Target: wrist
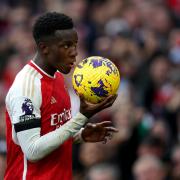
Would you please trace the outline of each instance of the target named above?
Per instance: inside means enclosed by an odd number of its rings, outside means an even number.
[[[88,119],[92,116],[91,113],[86,112],[82,112],[80,109],[80,113]]]
[[[85,142],[86,142],[84,134],[84,128],[82,128],[80,136],[82,141]]]
[[[84,130],[84,128],[82,128],[80,129],[79,138],[80,142],[85,142],[85,141],[82,135]]]
[[[83,132],[84,128],[82,128],[78,131],[80,132],[77,132],[74,136],[74,142],[77,143],[83,143],[84,141],[84,139],[82,137],[82,130]]]

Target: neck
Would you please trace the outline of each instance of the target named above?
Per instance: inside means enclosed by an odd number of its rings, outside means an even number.
[[[56,71],[56,69],[54,68],[49,64],[48,63],[45,59],[46,58],[44,58],[37,52],[34,58],[33,59],[33,60],[37,66],[38,66],[44,71],[48,74],[52,76],[54,76],[54,75]]]

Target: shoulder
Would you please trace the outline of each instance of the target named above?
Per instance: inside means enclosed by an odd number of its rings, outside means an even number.
[[[24,98],[28,98],[32,100],[33,101],[37,100],[36,101],[40,100],[41,88],[41,78],[42,78],[41,74],[32,67],[31,66],[27,64],[17,75],[12,85],[7,94],[6,99],[6,104],[10,102],[14,99]]]

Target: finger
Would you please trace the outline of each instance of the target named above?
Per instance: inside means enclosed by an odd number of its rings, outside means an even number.
[[[83,94],[79,94],[78,97],[79,95],[80,101],[81,103],[86,104],[93,104],[89,102],[85,99],[85,98]]]
[[[92,123],[88,123],[87,122],[86,127],[92,127]]]
[[[114,127],[106,127],[104,128],[108,131],[106,132],[115,132],[116,133],[120,131],[116,128]]]
[[[117,97],[117,95],[115,95],[111,97],[104,106],[104,108],[106,108],[112,106],[112,105],[115,101]]]
[[[113,98],[113,95],[110,95],[107,97],[97,105],[101,106],[100,107],[104,105],[108,102]]]
[[[114,102],[116,99],[118,95],[119,94],[113,94],[115,95],[111,95],[107,98],[108,100],[106,101],[112,102],[110,101]]]
[[[91,128],[96,128],[97,126],[97,124],[95,123],[89,123],[85,126]]]
[[[117,94],[113,95],[109,95],[106,99],[105,97],[105,100],[101,102],[101,104],[105,104],[109,102],[113,101],[117,98]]]
[[[104,127],[112,125],[112,122],[110,121],[102,121],[104,122],[96,123],[98,126]]]
[[[106,135],[109,140],[111,140],[113,136],[113,133],[112,132],[108,132],[107,135]]]
[[[109,140],[111,140],[113,136],[113,134],[112,133],[108,136]]]
[[[107,143],[107,138],[106,137],[104,138],[102,143],[105,144]]]
[[[113,95],[111,95],[105,99],[105,100],[100,103],[100,106],[102,109],[112,106],[112,105],[116,99],[117,98],[117,94]]]
[[[78,95],[80,99],[80,100],[84,100],[84,98],[83,94],[79,93]]]
[[[83,94],[79,94],[79,97],[81,106],[85,106],[87,104]]]

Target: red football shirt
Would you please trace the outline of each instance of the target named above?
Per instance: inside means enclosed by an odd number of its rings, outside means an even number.
[[[53,131],[57,128],[61,128],[61,124],[62,125],[71,119],[71,115],[70,98],[67,90],[64,84],[64,78],[60,72],[55,73],[54,77],[47,74],[41,69],[31,60],[17,75],[14,82],[9,91],[6,98],[6,106],[7,110],[6,114],[7,132],[7,167],[5,175],[5,180],[18,180],[22,179],[33,180],[51,180],[53,179],[68,180],[72,179],[72,139],[67,140],[58,148],[44,158],[38,161],[33,163],[28,161],[21,149],[19,145],[16,133],[14,129],[14,124],[19,122],[22,116],[31,112],[31,116],[37,117],[41,119],[41,136],[49,132]],[[25,103],[26,99],[30,100],[31,104],[33,108],[32,109]]]

